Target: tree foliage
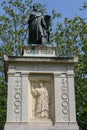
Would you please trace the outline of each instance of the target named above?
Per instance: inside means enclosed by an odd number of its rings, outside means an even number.
[[[55,31],[51,33],[51,40],[55,42],[57,45],[57,55],[63,57],[78,55],[79,59],[78,63],[75,67],[75,80],[76,96],[77,116],[78,123],[81,129],[82,130],[87,130],[87,82],[87,19],[85,18],[81,18],[80,16],[76,16],[72,19],[65,18],[63,23],[57,23]],[[3,0],[2,6],[4,11],[4,14],[0,16],[0,64],[0,126],[3,127],[3,125],[6,119],[6,98],[7,86],[5,81],[4,68],[3,56],[4,54],[11,55],[21,55],[22,44],[23,45],[28,43],[28,24],[27,24],[29,12],[31,11],[32,7],[33,0],[11,0],[5,1]],[[54,19],[57,17],[61,17],[62,15],[54,10],[52,12],[52,19]],[[45,6],[39,4],[39,8],[41,9],[42,13],[46,13]],[[80,10],[83,10],[87,8],[87,4],[85,2],[83,6]]]
[[[28,43],[28,19],[30,11],[32,10],[33,0],[6,0],[2,0],[1,6],[3,7],[4,14],[2,15],[0,15],[0,129],[3,128],[5,120],[6,120],[6,106],[7,86],[5,82],[4,66],[3,55],[5,54],[14,56],[18,56],[22,55],[22,46]],[[39,9],[42,13],[46,13],[45,9],[45,5],[38,3]]]
[[[2,4],[5,14],[1,16],[0,17],[0,30],[4,30],[2,31],[0,31],[0,40],[2,41],[1,44],[1,49],[3,50],[3,54],[6,53],[9,55],[11,55],[13,51],[14,55],[20,55],[21,53],[21,45],[27,44],[25,43],[28,41],[26,41],[28,34],[27,23],[29,12],[30,9],[31,11],[31,6],[32,0],[25,0],[25,2],[22,1],[24,0],[13,0],[15,1],[11,0],[8,0],[8,2],[4,1]]]
[[[86,18],[82,18],[78,16],[77,16],[72,19],[65,18],[64,22],[62,23],[57,23],[56,32],[55,30],[54,36],[54,40],[57,44],[58,56],[63,56],[67,57],[77,55],[79,59],[78,63],[75,68],[75,79],[76,97],[77,115],[78,124],[79,124],[81,130],[87,130],[87,20]]]

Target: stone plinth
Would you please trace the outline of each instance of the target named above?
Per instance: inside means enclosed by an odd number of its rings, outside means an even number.
[[[74,66],[77,61],[78,61],[77,57],[67,58],[49,57],[30,57],[26,56],[20,57],[11,57],[4,56],[5,64],[5,71],[7,72],[8,86],[7,110],[7,118],[4,130],[36,130],[34,129],[43,130],[79,130],[76,120],[75,98],[74,81]],[[47,119],[43,118],[44,119],[40,119],[36,117],[36,108],[35,108],[37,104],[35,106],[36,100],[37,99],[33,96],[32,91],[32,82],[34,85],[34,89],[35,91],[37,87],[38,89],[38,82],[40,81],[43,80],[45,88],[48,93],[49,97],[49,108],[48,112],[49,116]]]
[[[56,55],[56,47],[50,46],[43,46],[39,45],[35,46],[34,44],[34,46],[30,45],[31,46],[23,46],[23,56],[32,57],[55,57]]]

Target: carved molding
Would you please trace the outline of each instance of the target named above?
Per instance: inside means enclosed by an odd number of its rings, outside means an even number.
[[[20,121],[21,119],[21,113],[22,109],[21,111],[22,107],[22,88],[21,79],[21,75],[20,74],[16,74],[15,76],[15,80],[14,91],[14,113],[15,119],[16,121]]]
[[[67,76],[68,75],[65,74],[61,75],[61,97],[62,103],[61,101],[62,109],[62,116],[64,121],[69,121],[69,101],[68,97],[69,99],[68,94],[68,90],[69,92],[68,87]]]
[[[60,76],[62,75],[59,73],[54,73],[54,78],[62,78]]]

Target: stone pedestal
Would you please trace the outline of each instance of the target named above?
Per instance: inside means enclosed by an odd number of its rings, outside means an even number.
[[[4,56],[5,64],[5,69],[7,73],[8,81],[8,87],[7,108],[7,118],[4,130],[36,130],[34,129],[43,130],[79,130],[76,120],[75,98],[74,81],[74,64],[78,61],[77,57],[67,58],[60,58],[53,56],[54,57],[47,56],[49,57],[43,57],[36,56],[38,57],[28,56],[25,55],[21,57],[11,57]],[[35,90],[38,86],[38,82],[44,80],[44,84],[49,96],[49,118],[45,119],[44,117],[43,119],[35,117],[35,109],[36,111],[35,104],[35,98],[32,96],[31,87],[32,82],[36,88],[34,88]]]
[[[39,45],[32,45],[34,46],[30,45],[28,46],[23,46],[23,56],[30,57],[55,57],[56,55],[56,47],[51,46],[49,45],[45,46]]]

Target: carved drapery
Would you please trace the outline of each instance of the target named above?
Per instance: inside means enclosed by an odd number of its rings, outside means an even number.
[[[49,95],[47,90],[45,86],[45,82],[43,81],[39,81],[36,83],[33,82],[31,85],[31,92],[34,100],[33,101],[33,108],[32,112],[33,118],[45,119],[49,119]]]

